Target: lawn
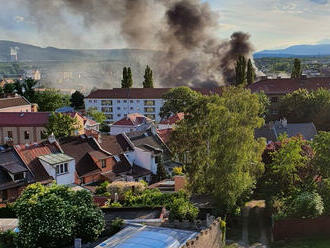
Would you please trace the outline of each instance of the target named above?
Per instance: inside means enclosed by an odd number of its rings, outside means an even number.
[[[274,244],[271,245],[271,248],[329,248],[330,246],[330,239],[324,240],[326,239],[313,239],[311,240],[306,240],[294,241],[290,241],[282,242]]]

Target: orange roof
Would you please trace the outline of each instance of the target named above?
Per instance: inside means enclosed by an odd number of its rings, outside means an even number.
[[[143,115],[142,115],[138,113],[132,113],[134,114],[129,114],[125,117],[119,120],[112,124],[112,125],[125,126],[137,126],[150,121],[152,120],[148,118]]]
[[[169,141],[171,133],[172,133],[173,129],[171,128],[168,129],[158,130],[157,131],[158,134],[164,142],[165,143],[167,143]]]
[[[160,124],[167,124],[172,125],[183,119],[184,119],[184,113],[178,113],[166,119],[161,121]]]

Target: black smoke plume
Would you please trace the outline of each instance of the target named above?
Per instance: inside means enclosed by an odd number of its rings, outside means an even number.
[[[218,15],[210,9],[209,5],[198,0],[15,0],[21,1],[22,5],[27,7],[41,31],[58,35],[58,37],[69,40],[74,44],[84,44],[84,35],[75,30],[70,29],[70,18],[66,18],[68,14],[81,18],[86,29],[96,29],[100,31],[104,44],[110,44],[114,38],[113,34],[114,29],[130,48],[159,49],[162,53],[157,53],[152,63],[155,73],[159,75],[159,85],[165,87],[184,85],[199,87],[212,87],[232,82],[234,77],[234,71],[236,60],[239,54],[250,58],[253,49],[249,41],[249,35],[239,32],[232,35],[230,40],[221,40],[214,34],[219,30]]]

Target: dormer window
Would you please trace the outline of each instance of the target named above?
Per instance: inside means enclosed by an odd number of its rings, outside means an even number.
[[[23,180],[25,177],[25,173],[23,172],[24,173],[19,173],[14,175],[14,181],[16,181]]]
[[[68,163],[66,163],[62,164],[56,165],[56,175],[60,175],[68,173]]]

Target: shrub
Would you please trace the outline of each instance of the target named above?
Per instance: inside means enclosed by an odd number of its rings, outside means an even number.
[[[13,232],[15,231],[9,230],[8,231],[2,232],[0,234],[0,242],[6,247],[10,248],[15,247],[15,240],[17,237],[17,233]]]
[[[107,208],[122,208],[122,204],[118,202],[111,202],[111,200],[108,200],[105,205],[104,207]]]
[[[144,183],[138,182],[128,182],[118,181],[110,184],[107,189],[111,194],[112,195],[114,195],[116,192],[119,196],[123,196],[126,192],[131,191],[134,187],[134,192],[137,193],[141,193],[146,187]]]
[[[183,171],[182,167],[174,167],[172,173],[173,176],[179,175],[183,175],[184,174]]]
[[[324,206],[324,213],[329,214],[330,214],[330,179],[322,179],[322,181],[319,186],[319,193],[321,196],[323,200]]]
[[[314,193],[308,192],[304,192],[299,194],[296,198],[294,198],[290,207],[289,210],[291,216],[299,218],[314,218],[319,216],[323,214],[324,209],[322,197],[317,193],[313,192]]]
[[[115,234],[120,231],[123,225],[123,220],[119,218],[117,218],[111,222],[110,227],[109,225],[105,231],[104,230],[103,236],[111,236]]]
[[[96,187],[95,194],[98,195],[104,195],[107,191],[107,187],[108,187],[110,183],[108,181],[104,181],[103,183]]]
[[[190,202],[183,198],[178,198],[173,200],[173,203],[168,206],[169,207],[170,213],[169,218],[172,220],[180,220],[180,221],[184,220],[188,220],[192,221],[197,218],[198,212],[198,208],[197,208],[190,203]]]

